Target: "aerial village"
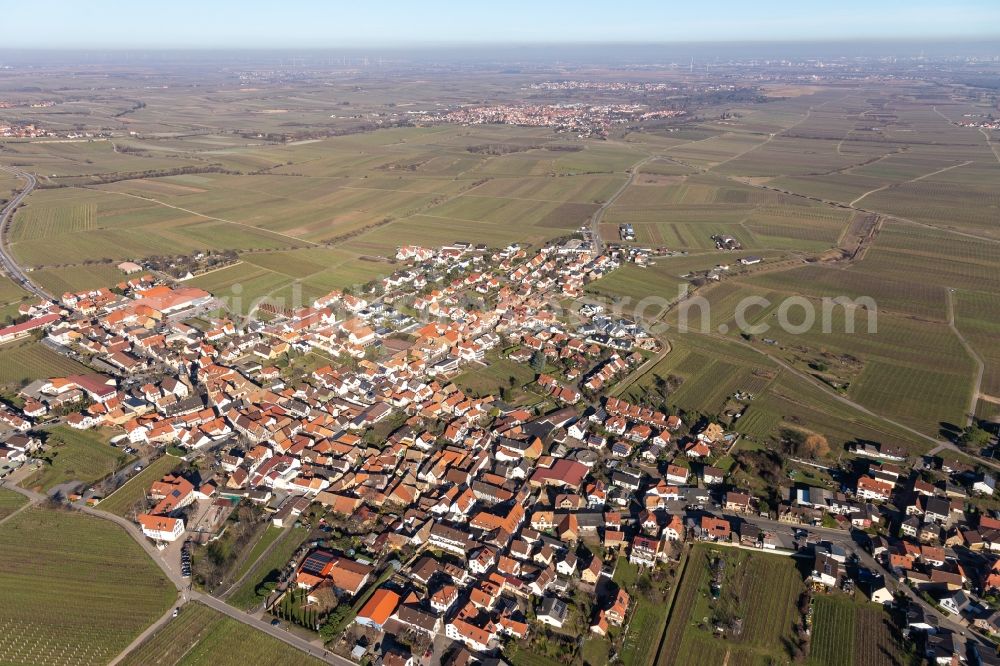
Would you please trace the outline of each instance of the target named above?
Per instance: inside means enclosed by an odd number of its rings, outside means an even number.
[[[0,341],[34,334],[55,350],[86,363],[92,372],[37,381],[21,388],[22,408],[7,403],[0,412],[8,433],[0,453],[9,464],[20,464],[45,453],[35,427],[57,421],[81,430],[109,426],[120,433],[111,444],[153,459],[167,450],[199,464],[154,482],[141,509],[129,516],[152,542],[189,562],[189,551],[216,539],[239,503],[258,507],[275,526],[305,525],[312,531],[262,603],[273,610],[295,595],[313,604],[332,597],[338,614],[331,648],[359,660],[370,654],[396,664],[448,648],[455,664],[495,657],[505,641],[539,641],[555,647],[576,641],[576,630],[619,639],[640,593],[613,583],[616,568],[626,566],[651,573],[654,586],[670,587],[669,574],[687,541],[806,555],[813,564],[809,582],[818,592],[857,585],[879,604],[906,604],[907,630],[925,637],[929,656],[949,658],[960,649],[960,626],[1000,635],[1000,518],[988,500],[996,492],[996,478],[946,453],[918,459],[891,443],[862,443],[843,453],[854,463],[830,488],[793,483],[762,492],[735,484],[732,469],[719,466],[740,437],[720,423],[614,397],[611,388],[655,361],[663,346],[643,325],[591,301],[558,311],[559,302],[581,303],[586,285],[633,259],[619,251],[595,252],[588,238],[560,240],[533,251],[514,245],[497,249],[460,242],[437,248],[400,246],[394,274],[364,289],[334,291],[300,308],[273,309],[264,321],[244,321],[208,292],[138,271],[115,288],[64,294],[58,302],[22,306],[23,323],[0,331]],[[524,387],[501,386],[495,395],[464,392],[451,379],[472,368],[488,372],[497,358],[530,369],[533,379]],[[69,499],[100,505],[100,495],[84,490]],[[523,389],[540,398],[528,407],[518,397]],[[327,361],[299,366],[303,357]],[[761,498],[779,492],[777,504]]]
[[[570,132],[579,137],[605,137],[612,126],[635,121],[678,117],[686,114],[684,110],[653,108],[640,104],[607,103],[598,105],[569,103],[561,104],[530,104],[500,103],[485,106],[469,105],[446,111],[436,113],[414,112],[414,120],[425,122],[442,122],[466,125],[491,124],[505,124],[523,126],[552,127],[556,132]]]

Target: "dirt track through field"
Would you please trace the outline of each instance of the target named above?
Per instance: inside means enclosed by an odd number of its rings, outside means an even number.
[[[972,159],[962,163],[949,166],[931,172],[899,183],[892,183],[867,191],[849,203],[849,206],[854,207],[859,202],[870,195],[889,188],[916,182],[953,169],[965,166],[972,163]]]
[[[975,378],[969,406],[967,410],[967,427],[974,422],[976,405],[981,393],[981,388],[985,367],[984,361],[977,351],[970,345],[955,323],[954,298],[954,289],[946,288],[948,311],[948,325],[977,366]]]
[[[104,193],[115,194],[147,201],[169,208],[177,210],[209,220],[235,225],[254,230],[258,232],[279,237],[296,242],[316,247],[321,247],[321,244],[311,241],[254,225],[209,215],[167,203],[151,197],[142,196],[124,192],[120,192],[108,190],[98,190]]]

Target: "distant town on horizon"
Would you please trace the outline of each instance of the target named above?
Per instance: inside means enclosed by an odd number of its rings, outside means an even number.
[[[76,22],[77,42],[65,37],[82,7],[55,6],[43,48],[20,48],[44,23],[13,7],[14,48],[0,48],[0,664],[67,666],[119,665],[686,666],[690,664],[1000,665],[1000,71],[1000,37],[989,37],[991,6],[964,0],[932,27],[922,0],[879,38],[867,24],[847,39],[842,16],[768,3],[761,18],[744,8],[672,10],[692,40],[648,39],[666,10],[641,3],[626,18],[588,16],[563,17],[546,5],[519,32],[524,6],[494,18],[494,39],[482,41],[485,9],[458,8],[449,25],[426,27],[434,2],[419,16],[385,5],[385,45],[312,48],[329,24],[329,43],[373,41],[367,8],[345,7],[336,25],[321,6],[258,42],[254,2],[222,26],[214,48],[197,48],[221,7],[204,7],[200,25],[182,29],[171,11],[148,49],[127,46],[151,34],[147,8],[136,8],[129,33],[119,8]],[[872,20],[894,10],[890,1],[870,7]]]

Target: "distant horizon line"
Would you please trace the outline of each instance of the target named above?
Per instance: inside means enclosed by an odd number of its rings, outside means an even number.
[[[453,48],[468,49],[543,47],[653,47],[697,45],[722,45],[729,46],[752,45],[801,45],[905,44],[910,45],[929,44],[980,45],[986,43],[1000,43],[1000,33],[975,36],[949,35],[928,37],[910,36],[890,37],[886,36],[821,38],[715,39],[700,39],[659,41],[639,40],[585,40],[565,41],[513,40],[489,42],[477,41],[404,42],[388,43],[371,42],[339,46],[313,46],[266,44],[262,45],[137,45],[115,44],[109,45],[85,44],[65,46],[0,46],[0,53],[11,52],[113,51],[118,50],[157,52],[165,51],[336,51],[379,48],[392,50]]]

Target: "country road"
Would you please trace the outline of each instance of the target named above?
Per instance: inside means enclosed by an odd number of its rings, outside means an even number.
[[[986,646],[991,650],[996,649],[993,641],[972,630],[967,624],[957,621],[954,616],[947,615],[934,607],[907,585],[899,580],[880,562],[854,540],[851,531],[807,525],[792,525],[774,520],[755,517],[748,520],[759,527],[775,533],[792,534],[797,530],[804,530],[840,546],[849,552],[857,555],[861,564],[882,576],[887,588],[894,594],[901,594],[923,608],[924,612],[935,617],[941,627],[945,627],[956,634],[965,636],[967,640],[974,640]],[[727,515],[731,519],[742,518],[734,515]]]
[[[328,651],[320,642],[313,643],[282,628],[273,626],[267,621],[232,607],[219,599],[190,589],[190,583],[169,565],[155,547],[131,521],[93,508],[84,504],[73,504],[73,508],[85,514],[116,523],[126,531],[147,553],[178,590],[178,608],[189,601],[198,601],[231,618],[255,628],[326,663],[338,666],[355,666],[354,662]],[[0,269],[16,283],[27,291],[43,299],[54,300],[43,288],[31,281],[10,254],[7,244],[8,225],[18,207],[37,185],[37,179],[33,174],[11,167],[0,166],[1,169],[25,180],[25,186],[0,209]],[[168,623],[173,613],[172,607],[110,663],[115,664],[129,652]],[[0,486],[17,492],[28,498],[29,502],[6,519],[28,508],[39,505],[48,498],[43,495],[11,483],[0,482]]]
[[[629,178],[595,211],[590,220],[589,225],[591,229],[592,239],[595,255],[600,255],[603,251],[603,242],[600,235],[599,225],[606,211],[628,188],[634,181],[640,167],[654,159],[656,159],[656,155],[649,155],[631,166],[629,170]]]
[[[161,552],[144,536],[136,525],[127,519],[79,503],[67,505],[85,514],[115,523],[124,529],[147,553],[178,591],[177,608],[181,607],[190,601],[197,601],[235,620],[259,630],[305,653],[334,666],[356,666],[355,662],[327,650],[319,641],[313,643],[281,627],[272,626],[269,621],[230,606],[220,599],[191,589],[189,581],[180,576],[164,559]],[[143,632],[119,655],[110,662],[115,665],[129,652],[168,623],[173,613],[173,607]],[[18,511],[37,505],[49,499],[44,495],[24,488],[12,483],[0,482],[0,487],[17,492],[28,498],[29,503]]]
[[[18,265],[9,252],[7,242],[7,235],[9,223],[15,210],[34,189],[37,184],[37,179],[33,174],[11,167],[0,166],[0,170],[4,170],[26,181],[26,185],[13,198],[8,201],[0,213],[0,269],[10,277],[18,285],[42,299],[53,300],[51,296],[42,288],[30,280]]]

